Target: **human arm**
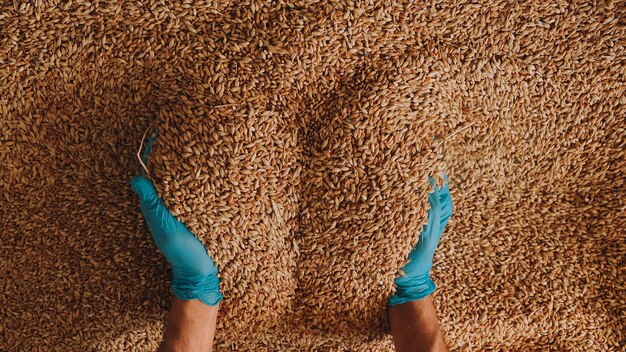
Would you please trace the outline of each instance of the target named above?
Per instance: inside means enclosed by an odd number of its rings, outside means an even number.
[[[452,213],[453,208],[446,177],[446,184],[440,188],[434,186],[433,192],[429,194],[430,208],[428,214],[428,223],[424,226],[418,243],[409,255],[410,262],[401,269],[406,274],[396,278],[396,293],[389,299],[388,308],[391,330],[396,348],[398,352],[431,351],[447,351],[431,294],[435,291],[436,286],[430,277],[430,273],[434,254],[440,238]]]
[[[172,290],[175,295],[169,313],[161,351],[165,352],[194,351],[202,352],[211,350],[216,323],[218,304],[221,300],[222,296],[219,291],[219,280],[217,276],[217,268],[200,241],[179,221],[168,211],[151,182],[145,176],[137,176],[130,181],[132,187],[139,197],[142,212],[155,242],[159,250],[165,257],[170,264],[172,271]]]
[[[429,295],[422,299],[401,304],[389,306],[388,311],[392,334],[395,347],[397,352],[436,351],[447,351],[447,349],[442,331],[437,316],[432,296]]]
[[[168,315],[163,341],[159,350],[161,352],[207,352],[212,350],[214,336],[219,305],[211,306],[204,303],[198,300],[183,300],[174,297]]]

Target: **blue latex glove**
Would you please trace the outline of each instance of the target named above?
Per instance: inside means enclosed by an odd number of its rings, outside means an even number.
[[[450,196],[448,185],[448,180],[446,175],[444,186],[439,190],[431,178],[431,184],[434,188],[433,192],[429,194],[428,198],[430,205],[430,209],[428,213],[428,222],[424,226],[418,243],[409,255],[410,262],[405,265],[401,270],[407,275],[398,277],[395,281],[397,288],[396,293],[389,299],[388,304],[393,305],[400,304],[421,299],[429,295],[435,291],[436,286],[430,277],[430,271],[432,267],[433,256],[440,238],[451,215],[453,210],[452,200]]]
[[[139,197],[142,212],[155,242],[158,248],[170,264],[172,269],[172,289],[175,296],[184,300],[190,300],[197,299],[211,306],[217,305],[223,297],[219,291],[219,279],[216,275],[218,271],[213,261],[200,241],[179,221],[169,212],[150,180],[143,175],[134,177],[131,181],[132,188]],[[154,138],[150,138],[146,147],[143,158],[145,162]]]

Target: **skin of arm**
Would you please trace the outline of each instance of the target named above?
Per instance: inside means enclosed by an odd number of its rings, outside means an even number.
[[[173,298],[168,315],[164,337],[162,344],[159,350],[161,352],[208,352],[212,350],[219,305],[214,306],[210,306],[198,300],[182,300],[178,298]]]
[[[444,352],[448,351],[435,309],[434,302],[431,295],[422,299],[401,304],[390,306],[388,310],[392,334],[395,347],[397,352]]]

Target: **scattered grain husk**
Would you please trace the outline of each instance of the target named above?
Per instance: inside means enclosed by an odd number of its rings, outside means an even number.
[[[163,133],[148,167],[169,205],[202,239],[220,267],[225,297],[216,339],[217,350],[294,351],[391,351],[390,337],[384,333],[383,299],[392,291],[391,278],[423,221],[425,176],[439,170],[439,152],[450,176],[455,212],[435,257],[436,302],[449,345],[454,350],[527,350],[618,351],[624,346],[626,282],[624,272],[625,244],[626,32],[623,7],[619,2],[393,1],[386,3],[348,1],[267,3],[262,1],[166,3],[151,0],[140,2],[59,1],[7,2],[0,4],[0,264],[0,351],[152,351],[159,344],[169,297],[169,268],[153,244],[127,181],[141,169],[134,156],[145,128],[156,121]],[[263,257],[252,248],[264,248]]]

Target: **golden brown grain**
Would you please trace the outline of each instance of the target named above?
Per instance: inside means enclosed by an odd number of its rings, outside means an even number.
[[[135,157],[144,130],[155,121],[162,132],[148,167],[171,210],[199,235],[219,266],[225,297],[220,315],[216,345],[222,351],[390,351],[392,342],[385,332],[384,302],[424,219],[428,175],[438,173],[444,159],[451,181],[456,211],[435,258],[436,302],[452,350],[545,350],[596,351],[619,350],[625,338],[625,169],[626,63],[624,9],[619,2],[465,1],[288,1],[104,2],[29,1],[0,3],[0,270],[0,351],[151,351],[159,344],[169,295],[169,268],[152,243],[127,181],[142,169]]]

